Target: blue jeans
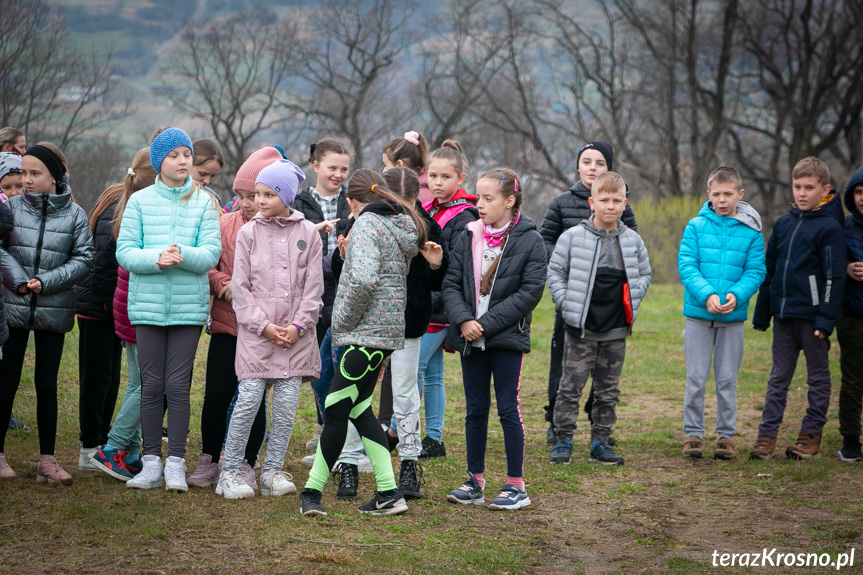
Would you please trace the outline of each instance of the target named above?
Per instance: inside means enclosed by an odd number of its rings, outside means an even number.
[[[426,435],[436,441],[442,441],[442,432],[444,423],[445,401],[443,343],[450,328],[446,328],[439,332],[423,334],[421,342],[417,382],[419,390],[425,401]]]
[[[312,381],[311,386],[314,393],[315,394],[319,425],[323,425],[323,405],[332,383],[335,372],[335,366],[337,362],[336,351],[332,347],[332,338],[330,330],[328,328],[322,342],[320,348],[321,370],[319,379]]]
[[[131,454],[138,454],[141,449],[140,427],[141,421],[141,381],[137,350],[137,345],[129,342],[124,342],[128,367],[128,383],[119,410],[108,435],[108,444],[127,451]]]

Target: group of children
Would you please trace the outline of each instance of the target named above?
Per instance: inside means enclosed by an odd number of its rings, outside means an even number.
[[[179,128],[160,128],[136,155],[124,181],[107,189],[88,217],[72,199],[65,157],[55,145],[11,142],[0,158],[0,188],[12,198],[0,206],[5,313],[0,313],[0,421],[9,421],[31,330],[35,333],[37,413],[41,457],[36,479],[68,485],[73,479],[54,458],[57,417],[57,377],[65,336],[79,319],[80,468],[102,471],[137,489],[206,487],[229,499],[252,497],[258,488],[257,457],[267,436],[259,493],[273,497],[299,491],[283,467],[303,382],[311,382],[319,412],[308,479],[298,496],[302,515],[326,515],[321,494],[331,474],[338,479],[337,499],[356,500],[360,468],[374,470],[377,490],[360,512],[385,515],[405,513],[407,499],[419,497],[424,472],[418,460],[443,455],[443,349],[460,354],[465,398],[466,482],[446,495],[453,503],[479,505],[485,503],[485,460],[492,383],[504,437],[508,478],[488,508],[511,510],[531,505],[523,475],[525,433],[519,402],[524,355],[530,351],[531,317],[547,283],[557,309],[549,380],[548,435],[552,463],[570,463],[581,395],[590,376],[593,380],[586,407],[591,425],[590,461],[621,466],[613,434],[626,344],[652,276],[647,251],[637,229],[623,178],[612,170],[613,149],[605,142],[588,142],[577,154],[579,182],[552,202],[540,230],[521,209],[525,192],[522,177],[504,166],[480,174],[473,194],[462,188],[469,166],[459,143],[448,141],[429,154],[424,136],[411,130],[382,149],[383,173],[365,168],[350,173],[351,152],[339,139],[325,138],[310,148],[316,185],[302,187],[307,175],[277,146],[258,149],[242,164],[233,182],[234,199],[224,208],[208,185],[225,164],[217,143],[207,139],[194,142]],[[775,316],[774,362],[754,457],[771,457],[798,351],[804,349],[810,374],[810,405],[797,442],[787,454],[802,458],[817,455],[829,400],[828,338],[838,320],[843,376],[840,412],[843,460],[863,459],[859,446],[862,384],[852,349],[863,327],[863,169],[856,172],[846,192],[847,222],[823,162],[807,157],[792,172],[795,204],[776,224],[765,254],[759,214],[743,201],[742,177],[732,167],[717,168],[708,179],[708,200],[685,230],[678,263],[685,292],[687,378],[684,411],[684,456],[702,456],[704,393],[712,359],[717,387],[717,459],[735,457],[736,375],[741,363],[748,301],[760,289],[754,324],[764,330]],[[201,451],[194,472],[187,477],[186,455],[193,362],[202,330],[210,333],[201,424]],[[130,380],[112,426],[124,347]],[[0,479],[16,477],[4,454],[6,428],[0,429]],[[379,418],[371,410],[372,393],[383,380]],[[396,449],[401,463],[397,481],[389,454]],[[162,436],[167,435],[168,457],[162,461]],[[424,396],[426,437],[419,412]]]

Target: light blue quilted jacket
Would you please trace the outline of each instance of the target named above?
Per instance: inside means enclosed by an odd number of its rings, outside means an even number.
[[[761,232],[761,219],[756,210],[744,202],[737,202],[737,214],[733,217],[717,215],[711,208],[709,200],[703,206],[698,215],[687,224],[681,241],[678,258],[680,279],[685,289],[683,314],[687,317],[727,323],[746,321],[749,301],[762,284],[766,276],[764,241]],[[733,293],[737,301],[735,309],[729,314],[711,314],[706,307],[707,298],[714,293],[719,296],[720,303],[725,305],[727,293]]]
[[[186,200],[181,199],[191,191],[193,184],[190,176],[182,188],[169,188],[157,177],[155,184],[139,191],[131,196],[123,213],[116,253],[118,264],[130,272],[128,314],[132,325],[204,325],[207,319],[209,304],[209,288],[207,272],[216,265],[221,251],[221,244],[218,209],[209,193],[199,189]],[[162,252],[173,244],[177,244],[184,259],[181,263],[162,271],[156,264]]]

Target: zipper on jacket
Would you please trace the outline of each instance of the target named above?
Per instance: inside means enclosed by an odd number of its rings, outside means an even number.
[[[172,290],[170,286],[172,275],[173,265],[165,270],[167,274],[166,279],[166,316],[165,320],[167,325],[170,325],[171,315],[171,304],[172,300],[171,295]],[[179,197],[175,194],[172,200],[171,215],[170,228],[171,232],[170,245],[175,244],[175,231],[177,211],[178,209]]]
[[[48,200],[47,195],[43,195],[42,214],[40,225],[40,229],[36,247],[36,254],[34,260],[34,277],[38,276],[41,262],[41,254],[42,250],[48,210]],[[38,294],[34,292],[31,295],[29,324],[29,329],[33,329],[35,325],[35,313],[37,306],[37,302]],[[44,289],[44,285],[41,287]]]
[[[787,279],[787,269],[790,262],[794,239],[799,228],[802,223],[803,215],[801,212],[798,221],[792,233],[786,253],[786,261],[783,269],[782,282],[782,302],[780,308],[780,314],[776,317],[784,318],[784,310],[787,298],[786,277]]]

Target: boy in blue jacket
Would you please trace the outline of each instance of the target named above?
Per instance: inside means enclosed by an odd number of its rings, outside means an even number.
[[[684,431],[683,456],[700,458],[705,427],[704,416],[704,398],[711,365],[713,359],[717,401],[716,433],[719,437],[713,458],[726,460],[735,459],[735,446],[733,440],[736,431],[737,375],[742,361],[744,346],[744,327],[749,301],[764,280],[766,273],[761,221],[759,214],[742,199],[744,195],[741,176],[735,168],[723,166],[713,170],[708,179],[707,200],[697,216],[686,225],[679,251],[679,274],[685,290],[683,314],[686,318],[684,341],[687,370],[684,404]]]
[[[820,454],[820,445],[831,393],[831,381],[828,356],[830,335],[838,320],[846,274],[846,261],[844,231],[844,215],[839,194],[832,192],[829,183],[829,170],[825,163],[811,156],[798,161],[792,172],[793,203],[788,213],[777,219],[769,241],[766,255],[767,275],[758,295],[753,322],[755,330],[764,331],[769,327],[771,317],[775,317],[772,350],[773,362],[756,443],[750,454],[751,459],[770,459],[774,454],[779,427],[783,419],[788,390],[801,350],[807,360],[808,407],[795,445],[787,447],[786,454],[791,459],[806,459]]]
[[[846,282],[842,302],[842,311],[837,327],[837,337],[841,350],[840,358],[841,380],[839,403],[839,429],[844,442],[836,456],[842,461],[863,461],[860,438],[861,434],[861,407],[863,403],[863,354],[860,349],[863,344],[863,167],[859,167],[852,175],[844,195],[845,206],[850,213],[845,219],[846,252],[848,261]]]

